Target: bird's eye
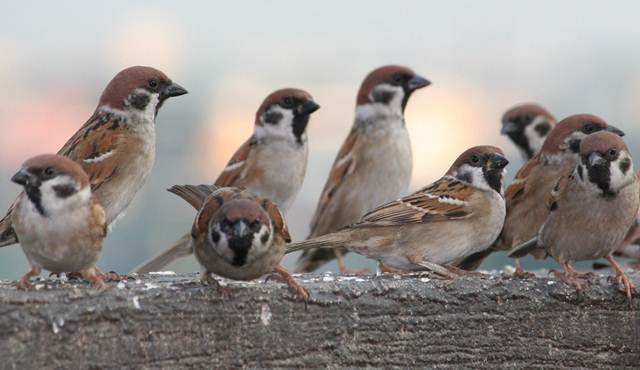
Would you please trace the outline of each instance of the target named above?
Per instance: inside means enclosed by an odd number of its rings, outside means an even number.
[[[52,177],[55,173],[54,169],[51,167],[46,167],[43,172],[45,176],[50,177]]]
[[[293,108],[295,104],[294,99],[290,97],[284,97],[282,100],[282,106],[286,108]]]
[[[474,154],[471,158],[471,162],[474,164],[478,164],[480,161],[480,160],[479,156],[478,156]]]
[[[402,85],[404,82],[404,76],[400,75],[401,74],[397,74],[392,77],[392,81],[394,85]]]
[[[157,88],[158,86],[158,81],[154,79],[148,81],[148,86],[153,89]]]
[[[588,134],[594,132],[596,128],[595,125],[591,124],[588,124],[584,126],[583,131]]]
[[[608,151],[608,155],[611,157],[615,157],[617,153],[617,150],[615,149],[611,149]]]

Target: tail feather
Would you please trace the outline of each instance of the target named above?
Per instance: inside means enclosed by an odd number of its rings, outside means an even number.
[[[298,251],[313,249],[318,248],[334,248],[342,246],[344,244],[339,237],[335,234],[328,234],[322,236],[294,243],[289,244],[287,247],[286,254]]]
[[[6,216],[0,220],[0,247],[9,246],[18,242],[17,237],[11,223],[11,208]]]
[[[192,238],[190,234],[186,234],[170,247],[166,249],[156,256],[136,267],[130,272],[141,273],[146,273],[160,270],[178,258],[190,255],[193,253]]]
[[[537,236],[528,241],[513,248],[509,254],[509,257],[514,258],[521,258],[525,256],[536,249],[539,248]]]
[[[196,209],[200,209],[204,202],[211,193],[212,193],[219,188],[214,185],[175,185],[166,190],[170,192],[177,195],[183,199],[191,205]]]

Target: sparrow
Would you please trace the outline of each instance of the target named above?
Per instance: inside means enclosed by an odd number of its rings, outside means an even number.
[[[102,242],[107,232],[106,214],[96,196],[92,194],[89,177],[78,163],[59,155],[45,154],[28,159],[10,180],[22,186],[24,190],[15,202],[11,218],[12,227],[28,260],[31,270],[20,279],[17,285],[20,290],[30,288],[30,278],[39,275],[42,269],[57,273],[72,271],[79,271],[83,278],[91,282],[96,288],[103,289],[108,288],[96,270],[96,262],[102,250]]]
[[[254,130],[250,138],[244,142],[231,158],[213,185],[220,187],[235,187],[247,189],[257,195],[270,199],[284,212],[289,208],[301,188],[306,170],[308,154],[308,142],[306,130],[311,114],[320,108],[308,92],[297,89],[288,88],[275,91],[266,97],[256,112]],[[189,235],[185,235],[158,255],[138,266],[133,271],[139,273],[157,271],[177,258],[191,254]]]
[[[580,142],[586,136],[599,131],[608,130],[621,136],[625,134],[615,127],[608,125],[602,118],[588,114],[578,114],[563,119],[554,127],[545,141],[540,152],[524,164],[516,174],[514,180],[507,188],[505,192],[506,206],[507,211],[504,228],[500,236],[492,247],[476,255],[471,256],[461,263],[460,267],[466,270],[472,270],[478,267],[485,257],[494,251],[507,250],[534,237],[547,217],[546,202],[558,179],[571,170],[576,164],[579,159]],[[520,277],[529,276],[522,269],[517,259],[515,276]],[[534,257],[540,259],[545,257],[544,253],[533,251]]]
[[[412,159],[411,144],[404,117],[404,111],[410,97],[415,90],[428,86],[430,82],[407,67],[390,65],[373,70],[363,81],[357,96],[355,118],[352,128],[339,151],[334,161],[311,222],[310,238],[326,234],[358,221],[364,214],[377,206],[407,194],[412,172]],[[299,272],[310,272],[336,257],[341,272],[347,272],[342,256],[346,250],[340,248],[332,251],[324,249],[305,251],[299,258],[296,269]]]
[[[523,158],[526,162],[539,152],[547,136],[551,130],[556,124],[556,119],[544,108],[538,104],[530,103],[523,103],[515,106],[505,112],[502,118],[501,134],[507,135],[520,151]]]
[[[155,158],[155,119],[160,108],[166,99],[186,94],[186,90],[169,79],[163,72],[150,67],[134,66],[120,71],[107,85],[92,116],[67,142],[57,154],[64,156],[78,163],[89,177],[89,183],[93,194],[104,208],[107,225],[111,224],[123,214],[150,174]],[[18,242],[12,223],[14,204],[0,223],[0,247],[10,245]]]
[[[619,136],[609,132],[598,132],[583,139],[580,145],[580,158],[573,171],[560,179],[554,187],[547,205],[547,216],[536,237],[514,249],[509,256],[520,257],[536,249],[550,256],[564,268],[562,273],[556,273],[557,277],[581,291],[586,286],[585,273],[577,272],[572,265],[576,261],[605,258],[609,261],[616,274],[615,281],[623,286],[630,303],[634,286],[611,255],[620,245],[633,224],[640,205],[640,184],[633,168],[632,158],[626,145]]]
[[[292,244],[287,248],[287,253],[314,248],[337,248],[342,247],[379,261],[385,266],[401,271],[427,270],[445,276],[455,275],[457,271],[451,271],[451,266],[470,255],[488,248],[498,236],[503,225],[505,216],[505,204],[503,196],[503,181],[504,169],[508,162],[500,149],[492,146],[477,146],[467,150],[459,156],[445,175],[434,183],[412,194],[381,206],[368,213],[358,222],[334,232]]]
[[[270,273],[279,276],[295,294],[306,301],[309,296],[308,291],[293,278],[280,264],[285,252],[286,245],[291,239],[284,219],[277,206],[267,198],[256,195],[249,191],[237,188],[208,186],[176,185],[168,190],[179,196],[198,210],[190,235],[190,243],[196,258],[203,268],[202,281],[206,284],[214,284],[221,290],[219,282],[211,276],[212,273],[229,279],[249,281]]]

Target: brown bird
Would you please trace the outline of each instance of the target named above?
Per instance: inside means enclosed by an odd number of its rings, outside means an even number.
[[[97,288],[103,289],[107,287],[99,275],[95,266],[102,249],[102,242],[107,233],[105,211],[91,191],[89,178],[80,165],[63,156],[46,154],[34,157],[26,161],[19,172],[10,179],[24,188],[14,205],[11,215],[11,223],[30,265],[31,270],[21,278],[17,285],[20,290],[30,288],[30,278],[39,275],[42,268],[57,273],[72,271],[77,271]]]
[[[306,301],[309,296],[308,291],[293,278],[280,264],[285,252],[286,244],[291,241],[284,219],[276,205],[266,198],[254,195],[249,191],[236,188],[220,188],[204,185],[197,186],[185,185],[179,186],[175,185],[169,191],[179,196],[198,210],[190,235],[190,243],[197,259],[204,269],[201,280],[206,284],[211,283],[220,286],[211,273],[234,280],[253,280],[266,274],[273,273],[285,282],[296,295]]]
[[[334,162],[321,195],[311,223],[310,238],[326,234],[358,221],[365,213],[379,205],[407,194],[412,172],[412,161],[411,144],[404,117],[404,110],[410,97],[415,90],[428,86],[430,82],[406,67],[390,65],[379,68],[371,72],[363,81],[357,96],[355,121]],[[323,249],[306,251],[300,256],[296,270],[310,272],[336,257],[341,272],[347,272],[342,256],[346,251],[343,247],[333,250]]]
[[[500,149],[492,146],[477,146],[469,149],[459,156],[443,178],[417,192],[381,206],[365,215],[359,222],[332,233],[291,244],[286,253],[313,248],[334,248],[343,247],[368,257],[376,259],[391,268],[403,271],[429,270],[445,276],[452,276],[449,268],[444,266],[455,264],[470,255],[488,248],[498,236],[503,225],[505,214],[505,204],[502,192],[504,168],[508,163]]]
[[[150,67],[135,66],[125,69],[117,74],[106,87],[92,116],[67,142],[58,153],[78,163],[89,177],[91,190],[105,210],[107,224],[111,224],[123,214],[150,174],[155,158],[155,121],[158,111],[166,99],[188,93],[185,89],[174,83],[162,72]],[[0,247],[17,243],[16,235],[11,221],[15,203],[0,222]]]
[[[534,103],[524,103],[515,106],[505,112],[502,118],[502,124],[501,133],[508,136],[520,151],[525,161],[530,159],[539,152],[547,136],[556,124],[556,119],[546,109],[539,105]]]
[[[633,285],[613,258],[612,254],[620,245],[634,221],[640,205],[640,185],[633,169],[632,158],[623,140],[617,135],[607,132],[599,132],[583,138],[580,148],[580,160],[571,173],[561,178],[554,187],[547,208],[547,216],[536,238],[514,249],[510,255],[514,257],[520,257],[536,249],[553,257],[564,269],[563,273],[556,273],[557,277],[581,290],[586,286],[585,273],[579,273],[572,266],[575,261],[605,258],[610,262],[616,272],[615,281],[623,286],[628,299],[631,303]]]
[[[479,254],[471,256],[461,263],[461,268],[471,270],[477,268],[485,257],[493,251],[507,250],[534,237],[547,217],[546,201],[559,178],[571,170],[579,159],[579,150],[581,140],[588,135],[605,129],[620,135],[624,135],[622,131],[608,124],[602,119],[596,116],[588,114],[580,114],[568,117],[559,122],[550,133],[543,146],[540,153],[525,163],[517,173],[513,181],[506,190],[505,195],[507,213],[504,228],[499,238],[493,246]],[[522,277],[527,275],[521,268],[518,260],[516,260],[516,276]],[[534,251],[533,255],[537,258],[544,258],[544,253]]]
[[[306,129],[311,114],[320,107],[307,92],[290,88],[278,90],[266,97],[256,113],[254,133],[236,152],[215,182],[216,187],[237,187],[247,189],[253,193],[271,200],[281,209],[286,212],[301,188],[306,170],[308,153],[308,147]],[[189,234],[184,236],[159,254],[132,270],[138,273],[157,271],[176,259],[192,253]]]

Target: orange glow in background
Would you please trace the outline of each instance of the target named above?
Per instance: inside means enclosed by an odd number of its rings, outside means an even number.
[[[640,157],[638,129],[640,92],[640,33],[634,28],[640,4],[630,3],[623,7],[607,4],[608,17],[600,17],[604,9],[596,4],[580,3],[580,17],[575,4],[563,3],[505,5],[502,1],[440,3],[411,1],[390,18],[387,1],[316,3],[311,17],[306,6],[293,1],[240,4],[201,3],[188,5],[159,1],[152,5],[118,0],[105,5],[74,1],[64,4],[40,3],[38,13],[23,3],[6,4],[0,30],[0,208],[9,206],[20,190],[8,180],[21,163],[31,155],[57,151],[90,116],[104,86],[117,71],[135,64],[156,66],[188,90],[190,94],[165,102],[157,121],[157,161],[153,173],[127,213],[107,239],[100,265],[123,273],[173,241],[188,230],[195,214],[189,206],[164,190],[173,184],[213,182],[239,145],[252,134],[255,111],[267,94],[281,87],[297,87],[307,90],[322,107],[312,117],[308,129],[310,152],[306,181],[287,217],[294,240],[304,238],[319,195],[332,162],[353,121],[355,98],[360,82],[371,69],[387,63],[406,64],[432,81],[432,85],[413,94],[405,114],[413,145],[414,170],[412,190],[438,179],[462,151],[473,145],[490,144],[502,147],[511,162],[508,168],[511,177],[521,164],[520,155],[506,138],[499,135],[499,119],[506,108],[524,101],[536,101],[546,106],[559,118],[582,111],[598,114],[627,132],[626,140],[636,157]],[[0,278],[15,278],[26,269],[26,261],[17,248],[1,248],[0,253]],[[485,268],[500,268],[511,261],[499,256],[489,261]],[[180,271],[196,270],[194,261],[174,265]],[[580,20],[599,19],[598,27]],[[567,17],[577,21],[568,25]]]

